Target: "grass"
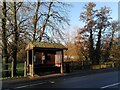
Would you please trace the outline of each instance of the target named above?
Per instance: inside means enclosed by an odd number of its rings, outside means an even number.
[[[24,76],[17,76],[13,77],[4,77],[0,78],[0,80],[6,80],[13,79],[24,78]]]
[[[92,67],[88,67],[88,70],[89,69],[101,69],[105,68],[114,67],[112,68],[120,66],[120,64],[115,62],[114,63],[112,62],[108,62],[98,65],[93,65]],[[18,63],[17,66],[17,76],[13,77],[15,78],[19,78],[24,76],[24,63]],[[81,63],[72,63],[70,66],[70,70],[78,70],[82,69],[82,66]],[[9,71],[9,77],[6,77],[2,76],[2,78],[0,78],[0,79],[4,80],[9,79],[11,79],[11,65],[10,63],[8,67]],[[2,64],[2,74],[4,75],[4,71],[3,66]],[[83,67],[84,70],[85,68],[84,67],[87,67],[86,65]]]
[[[21,64],[17,64],[17,70],[24,70],[24,63],[19,63]]]
[[[24,75],[24,63],[21,63],[17,64],[17,68],[16,66],[17,72],[17,76],[19,77],[20,75],[20,77]],[[2,78],[7,78],[7,79],[11,77],[11,64],[9,64],[8,67],[9,73],[9,77],[4,77],[4,72],[5,72],[3,67],[4,67],[2,64]]]
[[[24,68],[24,63],[19,63],[21,64],[17,64],[17,69],[19,70],[23,70]],[[11,70],[11,64],[8,65],[8,70]],[[2,71],[4,71],[4,65],[2,65]]]

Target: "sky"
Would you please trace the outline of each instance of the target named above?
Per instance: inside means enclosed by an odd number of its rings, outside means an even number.
[[[70,9],[69,16],[70,20],[70,24],[69,28],[66,28],[70,30],[68,31],[73,34],[74,31],[75,33],[75,30],[79,27],[83,27],[84,25],[82,21],[81,22],[79,17],[81,12],[83,12],[83,6],[89,2],[94,2],[96,5],[96,9],[100,9],[100,8],[105,6],[110,7],[110,8],[112,11],[111,16],[113,19],[111,20],[118,20],[118,3],[120,0],[39,0],[42,1],[46,2],[53,1],[57,1],[70,3],[72,6]],[[37,2],[37,0],[15,0],[19,2],[20,1],[29,2],[27,1],[32,2]],[[13,1],[11,0],[5,0],[8,1]]]
[[[95,2],[118,2],[120,0],[41,0],[39,1],[46,2],[50,2],[52,1],[57,2],[55,1],[64,2],[90,2],[88,1]],[[13,0],[17,2],[23,1],[26,2],[30,1],[31,2],[37,2],[37,0]],[[14,1],[12,0],[5,0],[8,2]]]
[[[96,9],[99,9],[101,7],[106,6],[111,8],[112,12],[111,17],[112,15],[113,20],[118,20],[118,3],[120,0],[39,0],[41,1],[48,2],[53,1],[57,1],[70,3],[73,7],[71,7],[70,11],[69,16],[71,23],[70,21],[71,25],[70,28],[77,27],[83,27],[83,25],[82,21],[80,21],[79,17],[81,12],[83,12],[83,6],[89,2],[94,2],[96,5]],[[37,0],[15,0],[17,2],[21,1],[28,2],[28,1],[31,2],[37,2]],[[12,0],[5,0],[9,2],[12,1],[14,1]]]
[[[69,13],[70,23],[71,24],[69,28],[69,31],[71,31],[71,33],[75,32],[75,29],[79,27],[83,27],[84,25],[82,21],[81,21],[79,17],[81,12],[83,12],[83,6],[89,2],[70,2],[70,3],[72,6]],[[118,20],[118,2],[95,2],[96,6],[96,9],[100,9],[100,8],[105,6],[109,7],[112,11],[111,13],[111,17],[114,18],[111,20]]]

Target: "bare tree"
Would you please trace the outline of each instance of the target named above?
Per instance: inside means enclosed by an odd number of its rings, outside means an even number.
[[[18,47],[17,49],[18,42],[18,38],[19,36],[18,32],[17,19],[17,9],[16,2],[14,2],[13,5],[13,11],[14,25],[14,39],[13,44],[14,42],[13,49],[13,53],[12,53],[14,61],[14,71],[13,69],[14,75],[16,75],[16,71],[17,59],[17,51]]]
[[[12,60],[14,61],[14,65],[12,66],[14,66],[13,71],[14,77],[16,74],[16,69],[17,63],[17,59],[18,45],[20,33],[18,26],[19,27],[18,19],[17,15],[18,11],[22,5],[22,2],[16,3],[18,2],[12,2],[8,3],[8,5],[9,9],[10,7],[9,14],[10,14],[8,18],[9,24],[10,22],[10,25],[9,32],[10,30],[9,34],[8,38],[9,36],[9,45],[12,47],[10,48],[11,50],[10,49],[11,53],[10,54],[13,59]]]
[[[2,11],[3,15],[2,22],[2,59],[4,67],[4,70],[8,70],[8,64],[7,66],[8,62],[8,58],[7,45],[7,39],[6,35],[7,37],[6,31],[7,33],[6,23],[7,13],[6,6],[6,2],[7,1],[3,0],[3,4]],[[8,71],[5,71],[5,76],[8,76]]]
[[[51,9],[53,2],[50,2],[48,9],[48,12],[46,16],[45,23],[44,23],[40,32],[39,41],[41,41],[44,33],[45,31],[45,29],[47,25],[48,19],[49,21]]]
[[[35,5],[36,7],[34,16],[33,21],[34,22],[36,21],[36,25],[35,22],[33,26],[34,27],[34,31],[33,34],[34,34],[33,36],[35,36],[36,40],[37,41],[41,42],[42,40],[52,42],[50,41],[54,41],[57,37],[58,39],[58,37],[63,39],[63,37],[62,37],[65,26],[69,25],[69,20],[67,16],[67,12],[68,12],[66,7],[68,7],[71,5],[59,2],[39,2],[40,6],[38,4],[38,1],[36,6],[36,3]],[[37,14],[37,18],[35,21],[35,17]],[[40,7],[39,8],[38,10],[38,5]],[[36,36],[35,34],[34,33],[36,33]],[[43,10],[44,8],[44,12]],[[35,28],[36,26],[36,30]]]
[[[34,41],[36,41],[36,33],[38,21],[39,19],[38,18],[38,14],[40,6],[40,0],[38,0],[37,3],[36,9],[33,20],[34,27],[33,40]]]

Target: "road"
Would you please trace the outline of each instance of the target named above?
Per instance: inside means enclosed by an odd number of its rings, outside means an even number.
[[[17,89],[20,90],[18,89],[31,88],[102,88],[100,89],[109,88],[119,88],[120,82],[118,76],[119,72],[118,74],[118,71],[113,71],[115,72],[109,72],[94,74],[89,75],[85,76],[75,75],[67,76],[58,78],[54,78],[46,80],[42,80],[26,83],[20,84],[12,86],[13,89]]]

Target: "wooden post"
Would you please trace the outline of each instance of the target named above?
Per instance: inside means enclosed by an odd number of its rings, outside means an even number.
[[[2,55],[0,53],[0,72],[2,72]],[[2,73],[0,73],[0,77],[2,77]]]
[[[63,50],[62,51],[62,55],[61,66],[61,73],[65,73],[63,71],[63,61],[64,57]]]
[[[29,68],[29,75],[32,76],[32,65],[30,63]]]
[[[26,77],[26,60],[24,63],[24,77]]]
[[[44,64],[45,58],[45,56],[43,52],[42,54],[42,64]]]
[[[14,61],[12,59],[12,61],[11,65],[12,63],[11,68],[11,77],[14,77],[13,72],[14,72],[13,68],[14,70]]]
[[[82,59],[82,71],[84,69],[83,64],[84,64]]]
[[[2,56],[0,52],[0,72],[2,72]],[[2,87],[2,79],[0,79],[0,90],[4,89]],[[0,78],[2,78],[2,73],[0,73]],[[0,48],[0,50],[1,50],[1,49]]]
[[[32,70],[31,75],[33,78],[34,70],[34,48],[32,51]]]
[[[29,49],[27,52],[27,75],[28,75],[30,71],[29,70]]]

